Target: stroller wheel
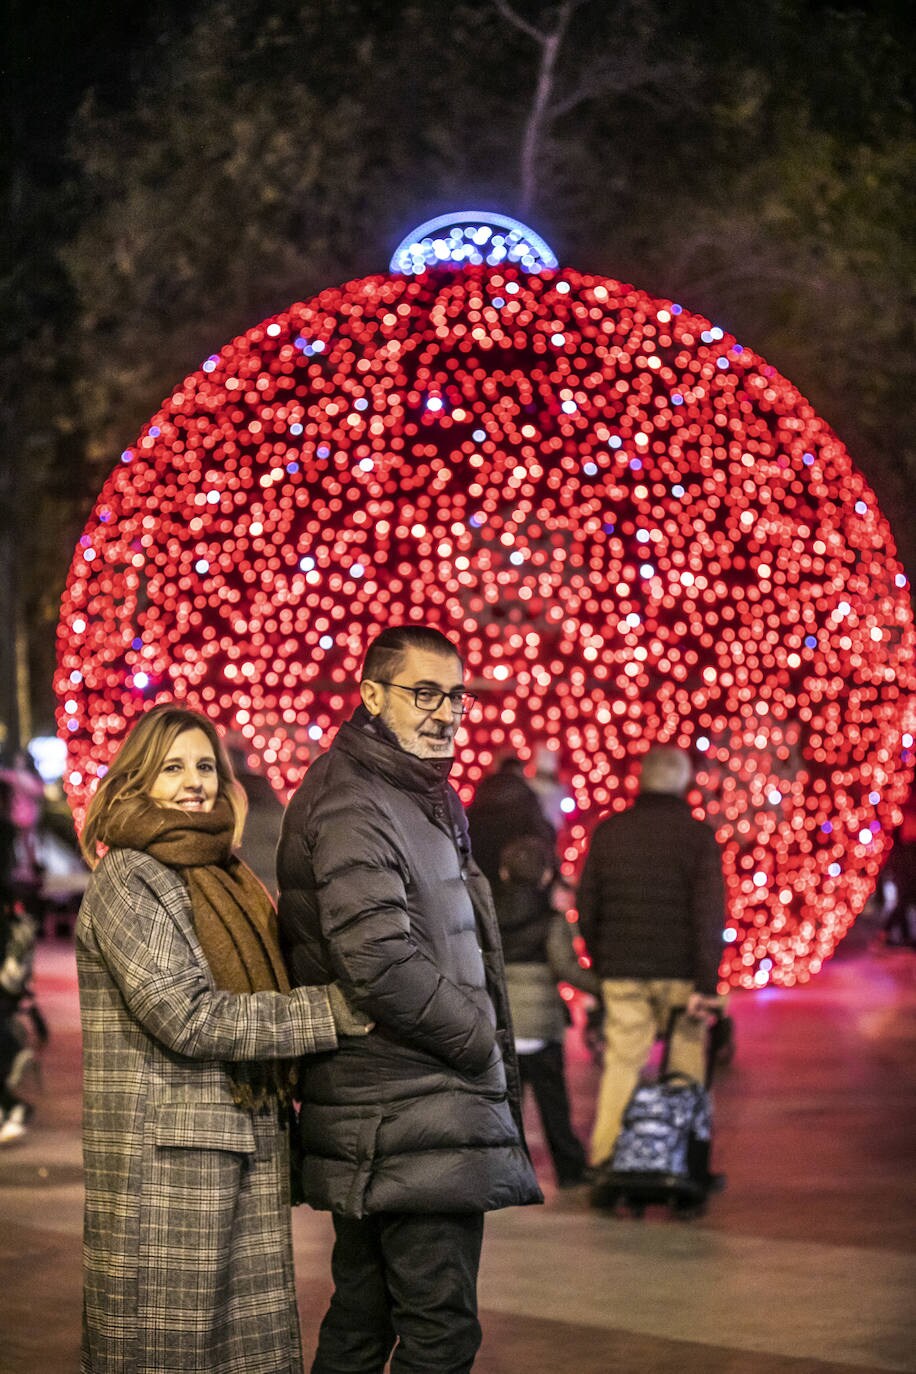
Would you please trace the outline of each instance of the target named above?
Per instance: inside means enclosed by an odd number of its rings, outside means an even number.
[[[704,1215],[707,1209],[706,1200],[672,1199],[669,1204],[670,1214],[677,1219],[684,1221],[696,1219]]]

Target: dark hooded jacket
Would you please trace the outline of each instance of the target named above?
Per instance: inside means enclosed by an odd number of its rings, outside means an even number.
[[[437,762],[421,760],[401,749],[388,730],[361,707],[341,728],[328,753],[313,764],[286,812],[278,854],[280,933],[294,985],[339,981],[353,1004],[376,1023],[369,1035],[343,1038],[334,1054],[307,1056],[300,1066],[300,1137],[304,1199],[314,1207],[356,1217],[382,1211],[480,1211],[541,1200],[521,1131],[518,1082],[499,939],[488,886],[471,857],[463,808]]]
[[[552,849],[556,840],[556,831],[543,814],[537,795],[522,775],[510,769],[504,769],[481,780],[468,813],[468,824],[474,858],[493,886],[498,882],[501,856],[507,845],[520,838],[537,837],[543,839]]]

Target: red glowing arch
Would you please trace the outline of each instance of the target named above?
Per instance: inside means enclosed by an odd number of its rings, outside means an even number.
[[[553,751],[576,806],[563,842],[572,868],[595,816],[631,797],[639,756],[655,740],[691,748],[699,766],[695,813],[712,821],[725,846],[732,907],[722,968],[723,986],[790,985],[820,968],[869,896],[913,769],[914,631],[907,586],[886,521],[839,439],[776,369],[702,318],[615,281],[562,268],[529,275],[514,265],[374,276],[331,289],[247,331],[176,388],[108,479],[74,556],[59,624],[58,720],[71,752],[66,786],[77,815],[128,726],[152,701],[178,697],[242,736],[284,796],[354,704],[353,680],[367,639],[384,624],[406,619],[434,622],[462,644],[481,705],[467,730],[455,775],[466,797],[500,748]]]

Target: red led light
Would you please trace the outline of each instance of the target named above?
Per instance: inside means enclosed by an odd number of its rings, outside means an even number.
[[[914,631],[907,586],[886,520],[841,443],[792,385],[761,359],[701,318],[629,287],[568,269],[529,277],[515,268],[472,267],[411,277],[375,276],[331,289],[248,331],[178,386],[106,482],[73,559],[59,625],[58,725],[70,748],[67,790],[79,821],[96,780],[134,718],[155,700],[177,697],[243,738],[284,798],[356,702],[352,684],[367,640],[388,622],[432,621],[463,644],[479,706],[463,734],[455,775],[466,798],[496,752],[509,746],[527,759],[540,744],[554,752],[575,804],[562,844],[572,872],[597,814],[630,801],[640,756],[653,741],[690,747],[699,765],[694,811],[712,821],[725,847],[731,911],[721,986],[791,985],[817,971],[860,911],[874,884],[913,771]]]

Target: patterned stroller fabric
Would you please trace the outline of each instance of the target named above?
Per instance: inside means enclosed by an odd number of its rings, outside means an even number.
[[[688,1177],[692,1172],[690,1166],[697,1142],[709,1143],[712,1135],[712,1110],[708,1092],[702,1085],[680,1074],[664,1075],[659,1081],[640,1084],[635,1090],[628,1104],[610,1166],[615,1173],[648,1173]]]

